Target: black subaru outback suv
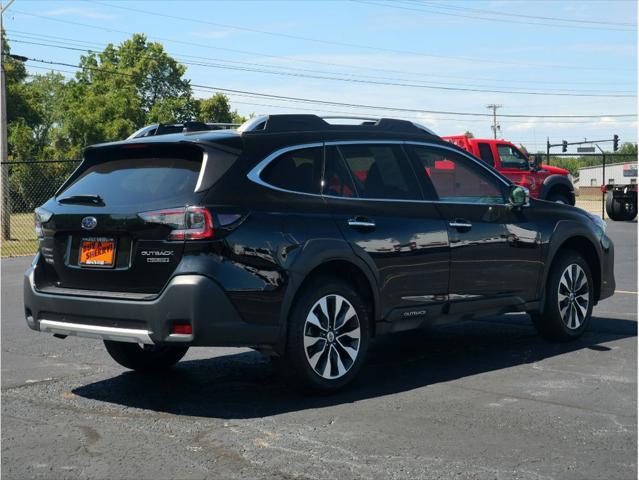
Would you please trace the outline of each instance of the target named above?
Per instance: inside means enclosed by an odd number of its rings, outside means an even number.
[[[49,201],[35,211],[40,248],[24,278],[25,317],[30,328],[63,338],[72,335],[101,338],[112,357],[123,366],[142,372],[167,368],[179,361],[190,346],[249,346],[269,354],[298,385],[329,392],[350,383],[363,365],[370,337],[444,322],[515,311],[529,313],[542,336],[562,342],[580,336],[588,326],[594,304],[614,294],[613,245],[601,220],[575,207],[530,199],[525,188],[513,184],[480,161],[417,124],[390,119],[338,125],[313,115],[272,115],[251,120],[237,130],[195,132],[153,136],[89,147],[80,166]]]

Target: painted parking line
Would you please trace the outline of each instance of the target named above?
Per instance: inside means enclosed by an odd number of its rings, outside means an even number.
[[[639,294],[639,292],[633,291],[617,290],[616,289],[614,293],[628,294],[632,294],[637,295]]]

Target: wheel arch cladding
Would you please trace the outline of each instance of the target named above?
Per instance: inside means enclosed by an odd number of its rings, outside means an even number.
[[[578,235],[566,239],[560,244],[552,258],[551,267],[559,254],[568,251],[574,251],[580,254],[587,263],[590,269],[594,285],[594,301],[597,302],[600,296],[601,288],[601,268],[599,256],[596,249],[591,240],[584,236]]]
[[[351,261],[344,259],[332,259],[324,262],[316,266],[309,272],[296,290],[294,297],[296,299],[301,291],[315,279],[324,276],[332,276],[351,284],[354,289],[361,295],[364,302],[369,308],[370,335],[374,335],[375,327],[375,316],[378,311],[377,300],[371,283],[372,279],[367,276],[363,269]]]

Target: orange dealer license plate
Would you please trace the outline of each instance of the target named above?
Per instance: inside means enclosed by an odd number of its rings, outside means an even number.
[[[79,261],[79,266],[94,267],[111,267],[114,265],[115,255],[115,239],[104,237],[81,238]]]

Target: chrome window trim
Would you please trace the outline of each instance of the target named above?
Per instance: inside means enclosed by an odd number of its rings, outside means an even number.
[[[338,140],[336,141],[327,141],[323,143],[327,146],[351,145],[362,144],[377,144],[400,145],[406,143],[405,141],[397,140]]]
[[[465,152],[461,152],[454,148],[429,142],[394,140],[337,140],[335,141],[318,142],[303,144],[291,145],[272,152],[248,172],[247,178],[253,182],[266,188],[281,192],[312,197],[357,201],[389,202],[406,203],[450,204],[461,205],[506,206],[509,203],[488,203],[466,202],[456,202],[424,199],[420,200],[400,199],[390,199],[345,197],[323,194],[317,194],[290,190],[274,186],[261,179],[261,174],[271,161],[283,154],[291,151],[312,148],[331,146],[365,144],[411,145],[439,148],[451,151],[461,155],[484,169],[491,175],[506,186],[511,184],[495,174],[489,166]]]
[[[201,167],[196,184],[194,191],[195,192],[199,192],[203,181],[205,172],[207,167],[208,157],[208,152],[205,150],[203,154],[203,158]]]

